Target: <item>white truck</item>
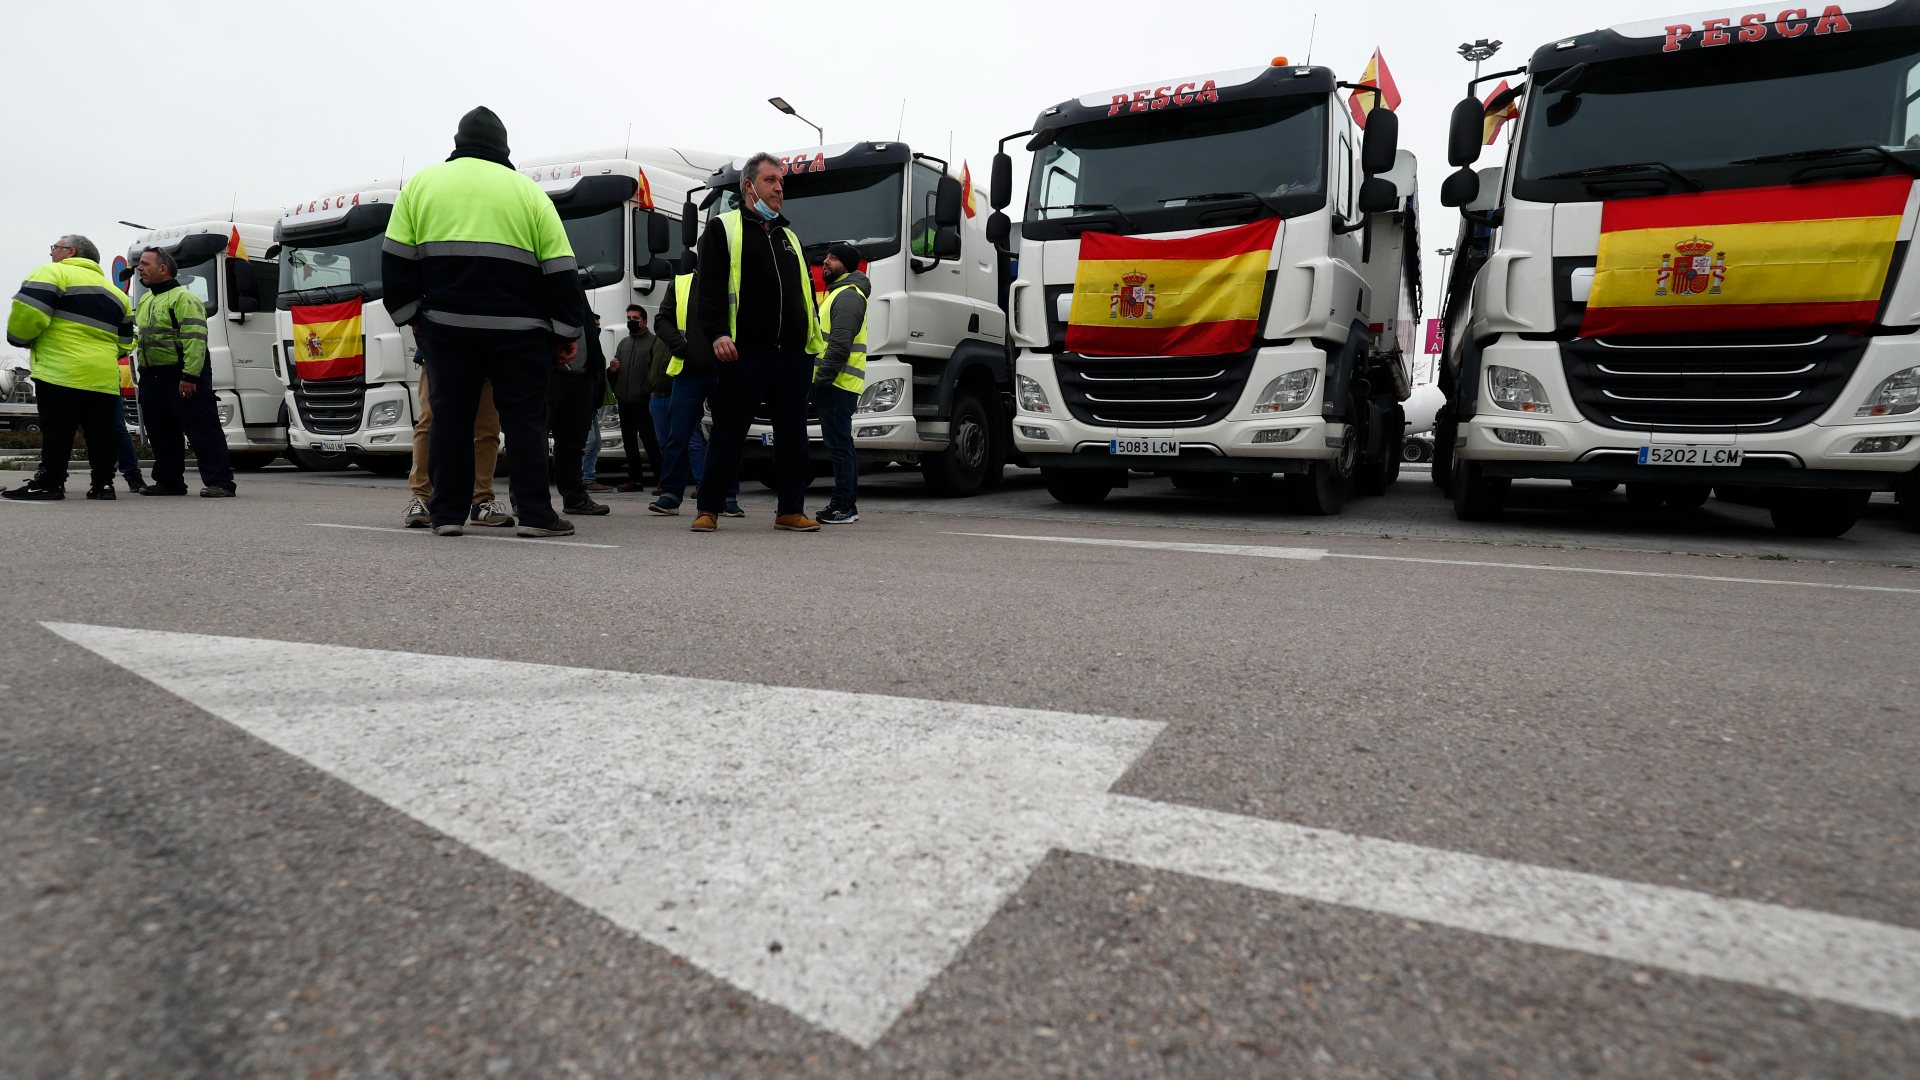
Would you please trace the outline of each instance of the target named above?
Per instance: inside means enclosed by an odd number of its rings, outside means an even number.
[[[1910,0],[1856,0],[1840,4],[1738,8],[1601,29],[1546,43],[1523,68],[1479,78],[1453,113],[1443,203],[1463,209],[1456,263],[1446,295],[1443,385],[1449,399],[1436,427],[1436,479],[1451,486],[1459,517],[1479,520],[1502,512],[1513,479],[1557,479],[1606,490],[1624,482],[1629,502],[1642,507],[1699,507],[1711,494],[1769,506],[1776,529],[1793,535],[1836,536],[1852,528],[1873,491],[1898,491],[1910,515],[1920,511],[1920,268],[1908,262],[1920,172],[1920,4]],[[1518,106],[1520,118],[1501,165],[1474,172],[1489,115]],[[1483,99],[1481,84],[1526,74],[1524,83]]]
[[[149,246],[167,251],[178,263],[178,281],[205,303],[208,314],[208,359],[218,416],[235,470],[261,469],[283,454],[303,469],[344,465],[342,460],[290,446],[285,377],[274,352],[275,331],[272,311],[278,290],[279,271],[272,254],[273,230],[285,207],[206,213],[139,234],[126,251],[131,268]],[[137,305],[145,290],[136,270],[128,281],[131,300]],[[128,399],[130,418],[137,417],[136,401]]]
[[[380,248],[402,179],[331,192],[296,207],[279,225],[282,269],[280,326],[281,347],[297,357],[292,308],[358,299],[363,303],[365,375],[313,380],[293,377],[288,400],[296,418],[293,443],[347,452],[357,465],[385,475],[402,475],[411,465],[411,429],[418,415],[418,376],[411,330],[394,326],[380,302]],[[602,317],[602,343],[610,356],[624,325],[624,308],[634,301],[651,308],[648,298],[668,280],[680,251],[674,212],[700,177],[726,161],[725,155],[670,148],[637,147],[533,158],[517,166],[554,199],[573,247],[592,310]],[[605,459],[621,457],[618,418],[611,411],[600,432]]]
[[[990,235],[1004,246],[1011,231],[1012,165],[1006,142],[1029,135],[1033,158],[1021,231],[1019,270],[1009,300],[1016,403],[1013,440],[1057,500],[1097,503],[1137,471],[1169,476],[1182,487],[1211,487],[1237,476],[1282,476],[1289,503],[1310,513],[1337,513],[1352,489],[1379,494],[1397,475],[1419,300],[1415,159],[1397,148],[1397,116],[1376,108],[1362,137],[1331,70],[1278,60],[1268,65],[1131,86],[1064,101],[1042,111],[1031,130],[1006,137],[992,167]]]
[[[1005,314],[1000,304],[1002,259],[985,234],[985,216],[967,212],[960,167],[896,141],[870,141],[800,148],[777,154],[785,170],[783,214],[791,221],[811,265],[818,266],[829,244],[845,241],[860,250],[870,282],[866,384],[855,410],[853,433],[857,455],[867,465],[917,464],[929,489],[943,496],[969,496],[999,485],[1011,452],[1010,381],[1005,348]],[[743,157],[712,174],[704,203],[710,217],[738,207]],[[765,460],[772,429],[762,416],[748,435],[748,469]],[[810,452],[822,470],[827,457],[817,423],[809,423]]]

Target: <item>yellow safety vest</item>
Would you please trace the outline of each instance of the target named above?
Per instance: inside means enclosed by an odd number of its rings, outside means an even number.
[[[742,274],[742,258],[744,231],[741,211],[733,210],[720,215],[718,219],[727,241],[729,257],[728,302],[728,317],[729,337],[737,332],[737,315]],[[782,226],[794,255],[800,282],[804,288],[809,288],[810,275],[800,243],[791,229]],[[808,324],[807,354],[817,357],[824,353],[824,340],[820,337],[817,317]]]
[[[865,384],[864,375],[867,352],[867,319],[863,313],[861,324],[853,340],[845,366],[835,378],[833,385],[856,394],[862,393]],[[858,291],[853,284],[844,284],[830,291],[820,309],[820,326],[819,333],[824,339],[832,330],[831,314],[836,299],[849,290]]]
[[[689,311],[689,300],[694,274],[689,273],[674,277],[677,325],[682,335],[689,343],[687,347],[691,348],[691,338],[688,321]],[[685,367],[685,357],[673,356],[666,370],[669,377],[678,376]]]

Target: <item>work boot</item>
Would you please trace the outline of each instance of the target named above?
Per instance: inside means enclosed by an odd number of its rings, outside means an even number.
[[[187,488],[183,485],[164,486],[158,483],[147,483],[140,491],[141,496],[184,496],[188,494]]]
[[[776,517],[774,526],[777,530],[790,531],[818,531],[820,527],[820,522],[807,516],[802,513],[780,515]]]
[[[564,512],[586,516],[604,516],[610,514],[610,507],[583,496],[580,501],[563,504]]]
[[[135,476],[125,478],[125,482],[129,489],[130,493],[139,494],[143,492],[147,485],[143,478]]]
[[[455,537],[464,535],[465,530],[462,524],[458,523],[432,525],[433,533],[438,536],[450,536]]]
[[[629,481],[616,486],[614,490],[621,493],[637,493],[643,490],[643,485],[640,483]]]
[[[48,483],[37,474],[25,484],[19,487],[0,492],[0,497],[18,501],[53,501],[64,500],[65,496],[64,485],[55,486]]]
[[[236,489],[232,488],[211,485],[201,488],[198,495],[203,498],[232,498],[236,496]]]
[[[717,530],[717,515],[711,512],[702,511],[696,514],[691,527],[691,531],[696,532],[709,533]]]
[[[522,523],[516,531],[517,536],[535,538],[571,536],[575,534],[575,528],[572,522],[563,517],[556,517],[551,524],[543,525]]]
[[[117,495],[113,483],[109,482],[103,485],[90,487],[85,496],[88,500],[109,501],[117,501]]]
[[[515,519],[497,499],[473,504],[470,512],[469,523],[476,526],[506,528],[515,525]]]
[[[609,493],[614,492],[616,488],[596,481],[587,483],[583,489],[590,493]]]
[[[407,528],[424,528],[431,527],[432,523],[430,512],[424,499],[415,497],[410,499],[403,517],[403,525]]]

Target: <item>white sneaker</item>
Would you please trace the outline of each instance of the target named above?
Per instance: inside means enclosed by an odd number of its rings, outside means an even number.
[[[410,499],[403,517],[403,525],[408,528],[425,528],[431,526],[431,516],[425,501],[420,498],[416,497]]]

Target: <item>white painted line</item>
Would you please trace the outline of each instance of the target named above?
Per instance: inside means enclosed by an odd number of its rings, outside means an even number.
[[[949,535],[1033,541],[1040,541],[1082,545],[1182,551],[1186,552],[1311,561],[1327,557],[1328,552],[1323,549],[1244,545],[1212,544],[1133,540],[960,532],[950,532]]]
[[[950,532],[951,535],[1088,545],[1167,550],[1252,557],[1307,559],[1338,559],[1598,575],[1724,583],[1902,594],[1920,594],[1920,588],[1866,585],[1792,580],[1611,569],[1605,568],[1342,553],[1314,549],[1269,547],[1256,545],[1205,544],[1027,535]]]
[[[560,539],[526,538],[491,534],[476,528],[467,528],[462,537],[473,537],[484,540],[501,541],[534,544],[549,544],[569,547],[603,549],[618,549],[618,545],[591,543]],[[308,523],[308,527],[314,527],[361,531],[370,531],[435,536],[430,528],[380,527],[330,523]]]
[[[1163,725],[1141,720],[242,638],[49,623],[53,631],[586,906],[624,928],[769,1002],[870,1047],[1001,907],[1049,850],[1063,849],[1301,898],[1920,1018],[1920,930],[1115,795],[1108,789],[1144,753]]]

